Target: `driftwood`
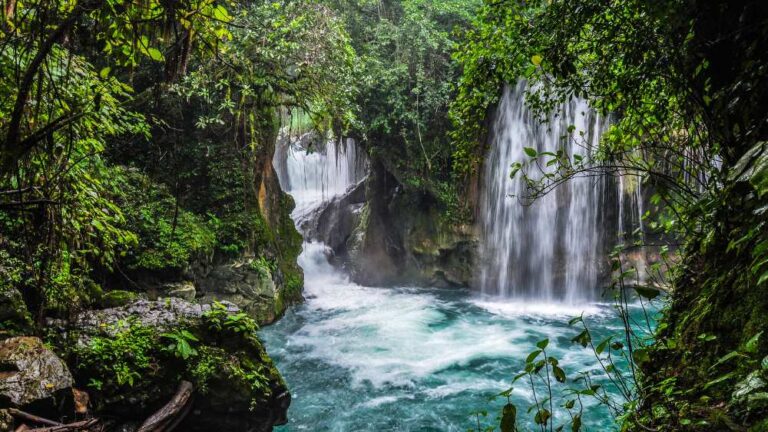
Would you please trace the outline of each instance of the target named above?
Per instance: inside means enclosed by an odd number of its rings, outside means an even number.
[[[33,423],[41,424],[49,426],[58,426],[62,425],[61,423],[41,417],[32,414],[13,408],[9,408],[8,411],[12,416],[23,419],[29,421]]]
[[[189,381],[181,381],[176,393],[168,403],[149,417],[139,428],[136,432],[171,432],[179,425],[191,410],[194,388]],[[70,432],[91,430],[99,423],[99,419],[95,418],[64,424],[60,423],[19,410],[11,408],[8,412],[15,417],[23,419],[29,422],[46,425],[46,427],[30,429],[25,425],[21,425],[15,432]],[[87,406],[87,398],[82,405]]]
[[[28,432],[66,432],[83,431],[88,430],[99,422],[99,420],[95,418],[91,419],[67,424],[63,424],[56,426],[52,426],[43,428],[29,429]]]
[[[170,432],[185,418],[192,406],[192,399],[194,388],[190,382],[186,381],[182,381],[179,386],[175,395],[168,403],[159,410],[150,416],[139,428],[136,432]]]

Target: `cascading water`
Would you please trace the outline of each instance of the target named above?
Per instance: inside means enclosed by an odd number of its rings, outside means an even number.
[[[299,260],[305,274],[304,303],[290,308],[280,321],[259,331],[270,354],[287,382],[293,396],[288,424],[276,429],[282,431],[463,431],[477,423],[472,413],[484,410],[500,411],[506,401],[488,402],[491,397],[508,388],[511,377],[524,367],[523,360],[538,339],[550,339],[549,354],[590,373],[592,383],[610,387],[610,382],[602,376],[593,354],[570,342],[574,330],[567,325],[568,318],[585,313],[589,316],[593,338],[601,339],[620,330],[611,316],[611,308],[604,305],[572,306],[560,304],[506,303],[479,298],[466,290],[446,290],[417,287],[382,288],[361,286],[350,282],[348,277],[329,263],[327,246],[317,242],[306,242]],[[313,210],[336,197],[365,175],[365,164],[351,141],[327,144],[319,151],[307,153],[307,145],[298,142],[280,147],[273,162],[283,188],[294,196],[297,203],[293,216],[295,223],[312,216]],[[612,417],[605,408],[586,401],[582,430],[612,430]],[[510,399],[522,409],[534,402],[532,390],[518,387]],[[525,430],[537,428],[532,419],[521,416],[518,425]],[[582,225],[559,231],[566,236],[576,236]],[[570,218],[568,211],[583,212],[585,207],[570,206],[562,215]],[[592,193],[575,187],[570,193]],[[643,310],[632,311],[637,320]]]
[[[484,168],[485,185],[481,197],[484,265],[480,272],[480,283],[484,294],[548,302],[561,301],[572,303],[595,300],[597,295],[599,261],[602,244],[606,183],[604,178],[575,178],[529,204],[523,202],[527,193],[525,179],[519,174],[510,180],[511,167],[515,163],[523,163],[531,159],[524,148],[535,148],[538,153],[564,150],[567,154],[585,156],[595,147],[607,123],[605,118],[598,115],[582,100],[575,99],[562,105],[543,125],[524,103],[526,84],[521,82],[513,89],[505,89],[493,127],[491,146]],[[532,179],[540,178],[542,174],[530,169],[527,174]],[[572,134],[569,126],[576,127]]]
[[[326,140],[317,148],[307,148],[302,139],[292,140],[288,137],[283,137],[283,147],[276,150],[273,164],[277,170],[282,189],[292,195],[296,203],[292,216],[298,227],[299,221],[320,204],[342,194],[366,175],[366,158],[359,153],[357,143],[352,139]]]

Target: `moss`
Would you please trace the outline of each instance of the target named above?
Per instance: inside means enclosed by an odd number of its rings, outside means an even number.
[[[768,416],[768,406],[745,404],[733,394],[755,372],[766,373],[761,364],[768,354],[768,345],[765,341],[768,336],[768,297],[765,284],[759,284],[759,272],[754,271],[755,252],[768,237],[768,231],[759,212],[755,212],[761,205],[736,185],[726,192],[732,194],[716,210],[714,220],[719,221],[708,235],[687,246],[682,267],[675,279],[672,300],[660,324],[656,340],[650,352],[650,361],[643,364],[640,384],[645,390],[642,404],[630,421],[643,424],[629,430],[643,430],[647,427],[678,430],[711,431],[753,429]]]
[[[108,292],[104,294],[99,301],[99,306],[106,308],[118,307],[126,305],[138,299],[138,293],[122,290],[114,290]]]

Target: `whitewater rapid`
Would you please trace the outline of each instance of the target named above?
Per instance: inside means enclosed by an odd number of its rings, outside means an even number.
[[[291,308],[280,321],[260,331],[262,339],[288,384],[293,397],[288,424],[277,429],[281,431],[464,431],[477,425],[475,413],[488,410],[490,416],[480,419],[483,425],[498,424],[496,418],[507,399],[490,399],[510,387],[512,378],[524,368],[524,359],[544,337],[550,340],[549,354],[559,358],[569,374],[578,371],[593,372],[595,383],[603,382],[593,354],[570,340],[581,330],[567,325],[569,318],[585,314],[596,339],[622,330],[611,306],[597,303],[554,303],[547,301],[516,301],[481,295],[469,291],[412,287],[381,288],[359,286],[329,263],[330,250],[322,243],[305,241],[299,262],[305,273],[304,303]],[[297,202],[292,217],[298,223],[313,210],[364,178],[366,162],[352,141],[328,141],[324,148],[309,150],[293,143],[275,154],[286,159],[274,161],[283,187]],[[607,409],[587,401],[583,431],[606,431],[616,427]],[[528,385],[517,385],[511,399],[519,408],[520,427],[532,427],[532,415],[523,414],[533,402],[533,393]]]

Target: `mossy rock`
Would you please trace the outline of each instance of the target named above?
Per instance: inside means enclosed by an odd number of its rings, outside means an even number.
[[[74,328],[69,333],[76,339],[60,343],[76,347],[71,354],[72,363],[78,365],[76,377],[79,386],[89,386],[93,405],[100,414],[126,421],[144,418],[171,398],[181,380],[191,381],[195,389],[194,408],[179,429],[188,431],[231,430],[269,431],[273,425],[285,423],[290,397],[287,386],[256,335],[257,325],[231,303],[195,304],[176,298],[166,298],[155,301],[139,300],[126,306],[81,313],[72,324]],[[192,350],[182,355],[174,338],[168,336],[185,337]],[[125,377],[127,371],[134,375],[134,380],[120,382],[120,374]]]
[[[108,308],[124,306],[129,304],[135,301],[139,298],[138,294],[134,292],[122,290],[113,290],[115,291],[110,291],[104,294],[99,301],[99,305],[104,308]]]

